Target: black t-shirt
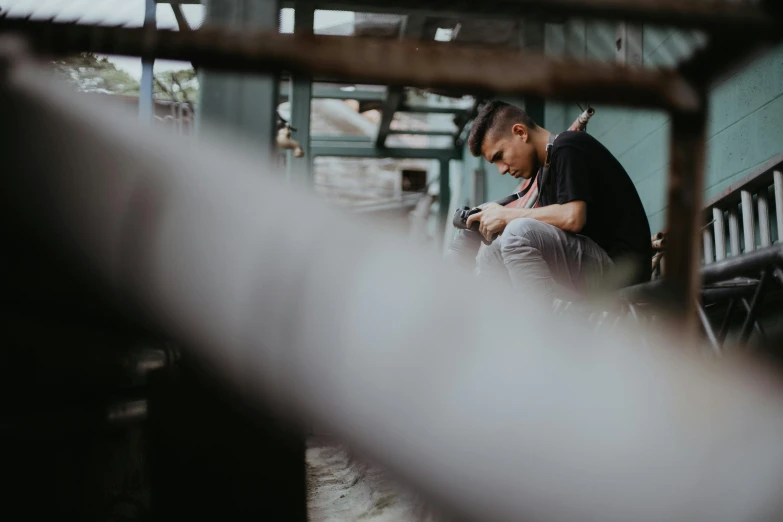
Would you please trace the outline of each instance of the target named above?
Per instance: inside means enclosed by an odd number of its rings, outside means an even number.
[[[605,250],[614,262],[632,262],[637,272],[634,283],[649,281],[651,272],[650,265],[652,256],[650,227],[641,201],[633,183],[625,170],[616,158],[598,141],[586,132],[567,131],[559,135],[552,146],[550,169],[547,177],[541,181],[539,202],[542,206],[567,203],[573,201],[585,201],[587,208],[586,226],[578,233],[590,238]]]

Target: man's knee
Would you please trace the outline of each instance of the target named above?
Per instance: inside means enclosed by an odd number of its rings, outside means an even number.
[[[449,264],[460,266],[472,270],[475,266],[475,259],[481,245],[480,236],[473,232],[468,233],[463,230],[459,230],[455,235],[444,257],[446,262]]]
[[[488,245],[483,245],[479,248],[478,253],[475,259],[476,263],[479,268],[484,268],[496,265],[499,263],[502,265],[501,246],[499,241],[495,241]]]
[[[469,248],[473,248],[478,249],[481,243],[481,236],[475,232],[467,230],[457,230],[453,237],[451,244],[456,248],[460,249]]]
[[[508,223],[499,239],[502,245],[506,246],[517,245],[522,239],[527,244],[531,244],[535,245],[550,238],[555,239],[556,235],[553,235],[553,226],[531,218],[518,218]]]

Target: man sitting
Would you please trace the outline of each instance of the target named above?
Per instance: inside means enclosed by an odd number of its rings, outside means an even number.
[[[488,241],[496,237],[491,245],[482,247],[478,233],[460,230],[447,256],[454,262],[475,264],[479,276],[497,278],[519,290],[532,291],[546,297],[573,301],[598,288],[617,287],[648,281],[650,277],[651,248],[649,223],[637,191],[624,168],[602,144],[585,132],[567,131],[556,136],[536,124],[523,109],[498,101],[485,105],[473,124],[469,139],[470,152],[495,164],[502,175],[509,174],[518,179],[531,179],[547,161],[547,147],[551,143],[548,172],[539,181],[539,199],[534,208],[510,208],[491,203],[468,219],[468,226],[478,221],[480,232]]]

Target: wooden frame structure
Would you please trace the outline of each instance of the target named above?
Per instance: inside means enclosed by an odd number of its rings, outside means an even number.
[[[1,423],[11,452],[9,503],[37,511],[60,507],[46,500],[80,498],[68,473],[57,470],[60,481],[41,480],[63,461],[41,435],[70,443],[53,429],[80,429],[94,441],[100,425],[140,421],[147,407],[138,395],[102,410],[63,416],[57,408],[73,367],[89,398],[153,369],[149,392],[153,504],[157,518],[217,517],[255,520],[269,514],[269,506],[287,508],[278,519],[305,520],[301,440],[271,431],[277,419],[259,418],[263,407],[330,428],[345,441],[380,459],[468,520],[535,519],[616,522],[680,519],[715,522],[780,518],[782,389],[738,368],[733,379],[659,343],[652,350],[628,350],[629,339],[565,328],[536,304],[498,293],[475,307],[465,306],[472,280],[447,273],[436,260],[416,256],[410,245],[374,239],[356,245],[361,223],[331,213],[323,202],[259,173],[259,161],[209,143],[185,151],[42,81],[31,58],[7,39],[0,44],[8,190],[3,193],[7,243],[5,288],[15,313],[36,312],[17,336],[18,363],[5,373],[12,412]],[[563,99],[581,99],[587,89],[596,101],[665,109],[673,115],[669,202],[669,264],[663,286],[682,325],[695,328],[700,310],[693,306],[701,225],[706,82],[716,71],[716,55],[724,64],[775,38],[776,19],[761,11],[709,10],[706,2],[522,1],[488,4],[516,10],[573,7],[577,13],[608,16],[607,5],[633,21],[673,19],[671,23],[742,35],[742,43],[719,39],[676,72],[587,64],[524,52],[500,57],[496,51],[442,46],[209,28],[183,33],[0,19],[0,31],[21,34],[41,53],[99,52],[187,60],[212,70],[294,74],[405,86],[436,86],[477,94],[527,94]],[[170,352],[168,344],[134,355],[130,364],[117,364],[104,350],[113,340],[102,335],[85,351],[84,334],[112,327],[103,291],[123,301],[181,344]],[[781,262],[779,248],[711,264],[704,272],[710,281],[761,270],[741,333],[753,328],[754,309]],[[281,234],[274,225],[296,196],[308,201],[288,224],[297,234]],[[52,318],[89,324],[69,338],[51,328]],[[507,325],[521,313],[537,326],[526,340]],[[498,58],[528,61],[537,73],[504,75],[508,63]],[[447,170],[454,151],[421,150]],[[57,255],[77,261],[87,280],[74,279]],[[49,383],[34,363],[64,360],[49,370]],[[135,337],[138,326],[121,321],[113,327]],[[381,154],[378,148],[355,145],[356,155]],[[56,416],[27,415],[41,405]],[[678,334],[674,342],[685,349],[695,346]],[[32,362],[31,346],[45,354]],[[96,375],[105,388],[90,386]]]
[[[700,29],[708,33],[709,45],[675,70],[655,70],[571,61],[528,51],[502,51],[449,46],[404,40],[382,41],[302,34],[282,35],[272,31],[252,31],[207,27],[192,31],[161,31],[149,26],[137,29],[91,26],[60,22],[0,19],[0,31],[20,33],[40,52],[62,54],[84,51],[189,61],[205,69],[275,74],[284,71],[313,78],[326,78],[390,86],[392,96],[403,86],[439,88],[479,95],[528,95],[566,101],[584,99],[618,105],[664,109],[672,115],[668,208],[668,239],[667,280],[673,313],[689,331],[697,325],[696,311],[692,305],[696,295],[704,162],[707,84],[715,75],[759,47],[783,39],[783,24],[774,2],[738,2],[659,0],[512,0],[457,4],[433,0],[395,2],[393,6],[374,0],[344,0],[337,2],[296,3],[297,7],[412,13],[536,16],[544,20],[567,16],[659,24]],[[383,121],[376,141],[382,145],[389,130]],[[514,61],[527,64],[524,68],[507,68]]]

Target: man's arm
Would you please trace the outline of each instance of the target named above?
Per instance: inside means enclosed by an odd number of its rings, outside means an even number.
[[[468,228],[474,221],[480,221],[479,230],[482,235],[489,240],[495,235],[501,233],[507,224],[517,218],[530,218],[550,224],[568,232],[579,233],[585,225],[587,218],[587,204],[583,201],[572,201],[567,203],[550,205],[544,207],[528,209],[522,208],[506,208],[496,204],[491,204],[485,207],[483,211],[469,216],[467,223]]]
[[[579,233],[585,226],[587,219],[587,204],[583,201],[573,201],[563,204],[555,204],[544,207],[527,209],[526,208],[518,209],[511,208],[507,209],[507,223],[516,218],[529,217],[550,224],[568,232]]]
[[[482,212],[470,216],[467,222],[468,228],[472,222],[479,221],[479,230],[488,240],[500,233],[510,221],[518,218],[529,217],[550,224],[568,232],[577,233],[583,229],[587,220],[587,206],[592,202],[592,190],[590,183],[589,159],[581,149],[573,146],[566,146],[561,148],[553,160],[552,173],[557,173],[555,179],[556,183],[557,203],[538,208],[528,209],[508,209],[495,204],[487,206]]]

